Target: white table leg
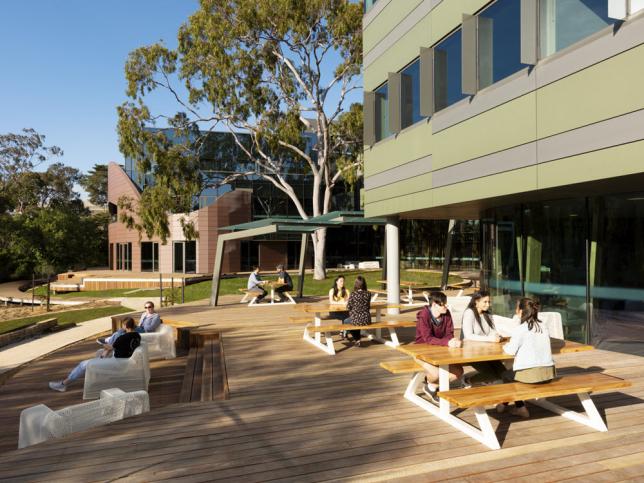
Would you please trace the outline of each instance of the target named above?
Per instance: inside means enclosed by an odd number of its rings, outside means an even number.
[[[376,314],[375,319],[376,317],[376,323],[380,322],[382,318],[381,313],[381,307],[376,307]],[[378,339],[382,339],[381,330],[382,329],[376,329],[375,337]]]
[[[317,312],[314,315],[314,323],[315,327],[317,327],[321,326],[321,313]],[[316,342],[320,343],[321,339],[321,335],[320,331],[315,333],[315,338]]]
[[[274,304],[275,300],[274,299],[274,287],[271,287],[271,304]]]
[[[439,365],[439,391],[449,391],[449,375],[450,377],[449,369],[449,365]],[[448,400],[440,398],[440,410],[442,415],[446,415],[450,414],[450,404]]]
[[[409,305],[413,305],[413,295],[412,288],[410,285],[408,288],[408,303]]]

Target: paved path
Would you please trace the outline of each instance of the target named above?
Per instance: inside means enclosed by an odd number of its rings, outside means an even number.
[[[88,338],[93,337],[101,333],[111,330],[111,316],[80,323],[72,328],[20,343],[0,349],[0,374],[13,369],[21,365],[36,359],[59,349]]]
[[[14,281],[0,284],[0,302],[16,302],[20,303],[21,301],[26,304],[31,304],[31,294],[19,290],[19,287],[30,282],[26,281]],[[86,303],[82,301],[50,298],[50,304],[57,305],[67,305],[71,306]],[[38,299],[34,299],[36,304],[42,303]]]

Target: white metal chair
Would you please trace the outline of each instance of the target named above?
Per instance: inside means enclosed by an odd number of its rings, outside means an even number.
[[[130,358],[114,358],[94,359],[90,360],[87,366],[85,375],[83,399],[94,399],[98,397],[101,390],[116,387],[126,391],[142,390],[147,391],[150,377],[149,360],[148,356],[147,343],[143,340],[141,345],[136,349]]]
[[[174,338],[174,330],[172,326],[165,324],[161,324],[156,332],[146,333],[141,333],[141,339],[147,344],[148,350],[148,356],[150,360],[157,359],[171,359],[176,358],[176,350]]]
[[[144,391],[125,392],[117,388],[111,388],[100,392],[100,399],[89,402],[67,407],[54,411],[45,405],[41,404],[26,409],[21,412],[20,419],[18,448],[22,448],[46,441],[50,439],[63,437],[72,433],[85,430],[149,411],[149,400],[148,393]]]

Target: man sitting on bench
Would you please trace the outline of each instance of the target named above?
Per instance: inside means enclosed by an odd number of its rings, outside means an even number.
[[[293,290],[293,283],[292,279],[289,274],[285,270],[283,264],[279,264],[276,268],[278,275],[278,282],[286,284],[282,286],[274,289],[276,301],[280,302],[284,292],[289,292]]]
[[[454,347],[461,347],[461,341],[455,338],[452,318],[447,306],[447,296],[442,292],[436,291],[429,294],[430,305],[424,307],[417,313],[416,336],[415,343]],[[420,360],[415,361],[424,368],[426,373],[426,382],[423,386],[423,391],[437,404],[439,400],[437,395],[438,389],[439,372],[437,367]],[[449,365],[450,382],[458,380],[463,376],[463,369],[461,365]]]
[[[258,304],[265,297],[267,293],[262,286],[264,282],[261,280],[260,273],[260,266],[254,266],[248,280],[247,287],[248,292],[253,292],[251,293],[257,294],[256,301]]]

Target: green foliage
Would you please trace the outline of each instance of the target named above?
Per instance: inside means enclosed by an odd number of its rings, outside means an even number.
[[[125,198],[120,204],[122,221],[149,236],[158,235],[164,240],[168,235],[167,214],[189,212],[194,195],[211,186],[199,176],[199,157],[208,143],[202,132],[227,127],[246,163],[236,163],[234,172],[220,183],[247,176],[263,178],[285,194],[303,218],[329,212],[332,189],[344,175],[353,186],[362,172],[356,140],[361,137],[361,108],[354,107],[344,116],[346,94],[357,89],[361,65],[362,5],[351,0],[276,0],[261,2],[254,0],[201,0],[199,8],[178,31],[178,49],[171,50],[159,43],[137,49],[130,53],[125,68],[129,101],[118,107],[118,128],[121,150],[125,156],[137,159],[139,170],[154,174],[155,187],[145,189],[138,208]],[[144,99],[151,92],[164,92],[177,102],[177,114],[152,114]],[[305,197],[313,200],[313,209],[307,212],[306,204],[289,182],[289,174],[294,170],[312,175],[312,192]],[[315,145],[308,149],[302,132],[311,129],[316,137]],[[149,130],[157,120],[163,120],[171,130]],[[186,222],[186,236],[197,236]],[[324,249],[324,243],[314,240],[315,250]],[[183,83],[182,90],[174,86]]]
[[[104,164],[95,164],[93,168],[85,175],[81,177],[80,182],[81,185],[89,195],[89,201],[95,205],[103,207],[107,205],[108,173],[108,167]]]
[[[10,278],[31,277],[32,272],[46,275],[72,267],[91,265],[104,265],[107,251],[107,224],[109,220],[107,214],[91,215],[83,206],[79,194],[74,191],[74,187],[82,178],[80,171],[57,162],[50,165],[45,171],[37,172],[32,168],[51,157],[63,154],[61,148],[44,146],[44,137],[32,130],[24,130],[22,135],[8,134],[0,136],[0,189],[0,280]]]

